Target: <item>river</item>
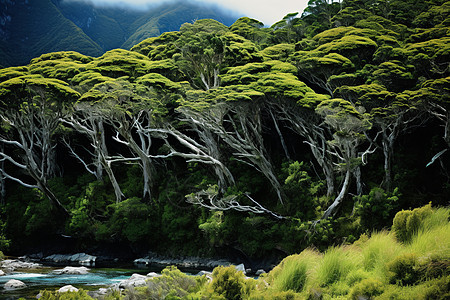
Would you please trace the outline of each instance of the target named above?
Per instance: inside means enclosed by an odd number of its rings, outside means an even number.
[[[161,271],[159,270],[126,268],[91,268],[88,274],[82,275],[70,275],[66,274],[56,275],[53,271],[61,268],[43,266],[42,268],[12,272],[0,277],[0,287],[1,285],[0,299],[6,299],[10,300],[17,299],[22,297],[28,299],[35,299],[40,290],[56,290],[65,285],[71,285],[77,288],[82,288],[86,290],[97,290],[102,287],[106,287],[113,284],[129,278],[132,274],[136,273],[144,275],[152,271]],[[27,287],[22,289],[10,291],[4,289],[3,285],[11,279],[19,280],[25,283]]]

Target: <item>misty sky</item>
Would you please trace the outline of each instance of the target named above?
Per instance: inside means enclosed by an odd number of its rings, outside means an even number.
[[[307,6],[308,0],[194,0],[197,2],[210,3],[218,5],[230,10],[240,16],[247,16],[263,22],[267,26],[269,26],[283,18],[287,13],[298,12],[301,14],[306,6]],[[134,6],[145,6],[149,4],[160,4],[165,1],[171,1],[169,0],[93,0],[89,0],[97,5],[112,4],[128,4]]]

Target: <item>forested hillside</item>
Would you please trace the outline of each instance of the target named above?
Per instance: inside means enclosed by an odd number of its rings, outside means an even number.
[[[109,50],[117,48],[129,49],[146,38],[158,36],[164,32],[178,30],[183,23],[205,18],[215,19],[227,25],[231,25],[237,18],[214,6],[186,1],[174,1],[153,6],[146,9],[139,9],[126,6],[119,7],[113,6],[96,6],[87,1],[53,0],[1,0],[0,5],[0,66],[15,66],[29,63],[31,59],[45,53],[66,50],[76,51],[83,54],[93,56],[99,56]]]
[[[448,206],[450,191],[450,76],[450,3],[441,0],[421,1],[345,0],[341,3],[312,0],[303,14],[291,14],[268,29],[259,21],[243,17],[228,27],[209,18],[182,25],[181,29],[144,40],[130,50],[114,49],[96,58],[71,51],[49,53],[33,59],[28,65],[0,69],[1,134],[0,138],[1,198],[1,251],[16,254],[64,249],[54,244],[63,236],[70,241],[70,251],[96,251],[120,248],[135,256],[151,251],[173,255],[234,256],[250,259],[280,259],[309,247],[323,250],[332,245],[355,242],[361,234],[391,227],[394,214],[403,209],[412,209],[432,202],[434,206]]]

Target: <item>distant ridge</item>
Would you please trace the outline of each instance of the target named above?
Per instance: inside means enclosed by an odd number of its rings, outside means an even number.
[[[237,18],[211,5],[203,5],[181,1],[167,3],[145,10],[121,7],[96,7],[87,2],[81,1],[49,0],[1,0],[0,5],[0,67],[28,64],[31,59],[44,53],[71,50],[92,56],[98,56],[109,50],[117,48],[129,49],[134,45],[149,37],[157,36],[164,32],[179,30],[180,26],[184,23],[206,18],[214,19],[228,26],[232,24]]]

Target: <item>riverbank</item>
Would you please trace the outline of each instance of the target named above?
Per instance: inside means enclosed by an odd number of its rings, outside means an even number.
[[[147,269],[151,268],[162,269],[168,266],[175,266],[182,270],[203,270],[210,271],[219,266],[242,265],[242,269],[248,274],[259,274],[270,271],[278,262],[273,259],[261,260],[257,261],[253,260],[235,260],[224,258],[211,258],[188,256],[180,256],[176,257],[157,254],[158,253],[150,252],[142,257],[132,259],[128,258],[127,259],[102,255],[97,256],[86,253],[62,254],[53,254],[45,256],[41,253],[27,255],[19,257],[19,261],[25,262],[31,262],[57,266],[77,266],[79,265],[89,267],[116,267],[125,266],[129,267],[133,266],[139,268]]]

